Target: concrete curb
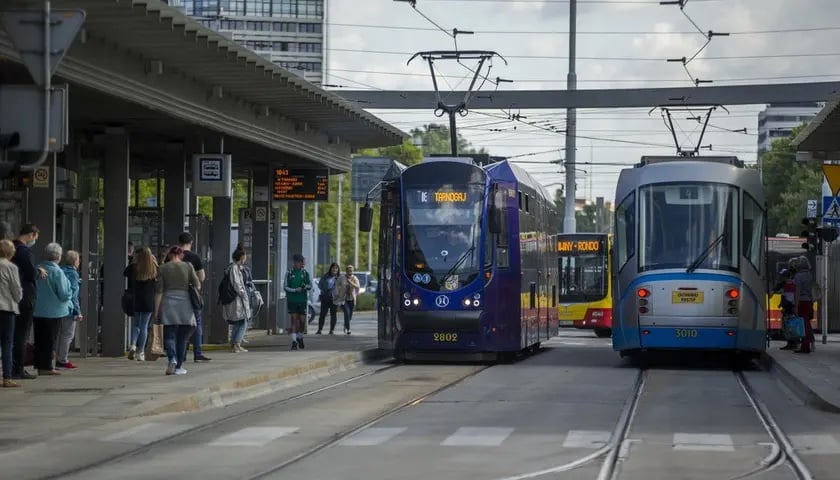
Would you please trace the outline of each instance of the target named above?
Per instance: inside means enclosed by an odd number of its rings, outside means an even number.
[[[832,402],[826,399],[824,394],[820,392],[821,389],[808,384],[801,379],[802,375],[798,375],[795,371],[782,363],[775,360],[771,355],[765,353],[761,355],[760,363],[778,378],[807,404],[820,410],[833,413],[840,413],[840,405]]]
[[[391,355],[388,351],[375,348],[362,351],[342,354],[335,357],[318,360],[302,365],[281,368],[228,382],[217,384],[187,395],[180,399],[173,401],[169,399],[149,402],[141,406],[136,415],[131,415],[123,418],[150,416],[172,413],[181,413],[199,410],[211,407],[221,407],[331,376],[357,367],[363,364],[386,358]]]

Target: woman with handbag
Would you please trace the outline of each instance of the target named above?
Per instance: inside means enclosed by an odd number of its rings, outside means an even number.
[[[232,326],[231,341],[231,349],[233,353],[248,352],[241,345],[247,329],[247,320],[251,317],[250,306],[250,301],[243,274],[244,267],[247,257],[245,249],[239,248],[233,252],[232,257],[233,262],[227,268],[226,272],[233,288],[237,293],[236,298],[230,303],[223,305],[222,309],[223,319]]]
[[[319,281],[320,299],[320,305],[319,326],[316,335],[321,335],[328,309],[330,314],[330,327],[329,334],[333,336],[337,318],[337,306],[335,302],[337,295],[338,280],[340,275],[340,266],[336,263],[332,263],[327,272],[323,275]]]
[[[136,251],[131,262],[124,271],[124,275],[128,280],[128,292],[131,298],[132,324],[128,360],[145,361],[145,351],[151,319],[155,309],[155,293],[158,274],[157,260],[147,246]]]
[[[183,375],[188,372],[182,367],[186,357],[188,342],[196,324],[194,311],[202,307],[200,297],[197,293],[200,288],[200,282],[192,264],[183,261],[184,251],[180,246],[174,246],[169,249],[167,256],[167,262],[160,266],[155,299],[155,318],[164,325],[164,337],[165,347],[169,363],[165,375]]]

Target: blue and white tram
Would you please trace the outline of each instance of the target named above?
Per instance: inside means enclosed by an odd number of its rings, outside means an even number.
[[[746,168],[736,157],[644,157],[635,167],[621,172],[617,185],[613,258],[615,269],[613,296],[613,348],[624,356],[646,350],[668,349],[719,350],[748,353],[754,357],[766,349],[765,194],[758,170]]]
[[[380,347],[392,351],[396,359],[485,359],[508,358],[522,350],[532,350],[558,332],[556,305],[558,276],[554,241],[560,223],[550,193],[518,166],[506,161],[483,166],[466,157],[453,158],[429,158],[404,170],[393,170],[383,181],[380,213],[378,315]],[[372,213],[368,206],[362,208],[360,230],[368,231]]]

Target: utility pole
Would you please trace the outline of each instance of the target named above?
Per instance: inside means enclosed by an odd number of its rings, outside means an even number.
[[[342,205],[343,182],[343,173],[338,176],[337,222],[336,243],[336,262],[341,264],[341,260],[342,220],[342,211],[343,203]]]
[[[564,233],[576,233],[576,227],[575,211],[576,189],[576,108],[567,108],[566,121],[566,139],[565,143],[566,157],[565,169],[566,173],[566,184],[565,215],[563,227]],[[570,0],[570,21],[569,44],[569,71],[567,77],[567,90],[571,91],[576,89],[575,55],[576,51],[576,0]]]

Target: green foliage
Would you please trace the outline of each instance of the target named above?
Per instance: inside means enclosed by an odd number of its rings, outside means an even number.
[[[371,149],[364,149],[358,152],[357,156],[380,157],[385,157],[390,158],[405,165],[410,166],[421,162],[423,157],[423,152],[420,148],[406,139],[402,144],[393,146]]]
[[[355,309],[357,311],[370,311],[374,310],[375,304],[375,298],[374,294],[368,293],[357,295],[357,299]]]
[[[802,229],[801,220],[804,216],[807,199],[821,199],[823,177],[820,163],[801,163],[795,161],[795,148],[792,144],[792,140],[805,126],[795,128],[790,137],[774,141],[770,150],[761,156],[764,184],[768,210],[768,234],[787,233],[795,236],[800,234]]]
[[[451,154],[451,145],[450,132],[447,126],[435,124],[429,124],[424,129],[416,128],[410,132],[412,139],[416,144],[420,145],[424,156],[430,156],[433,154]],[[458,132],[458,155],[481,154],[489,153],[483,148],[478,150],[474,149],[468,140],[467,140]]]

